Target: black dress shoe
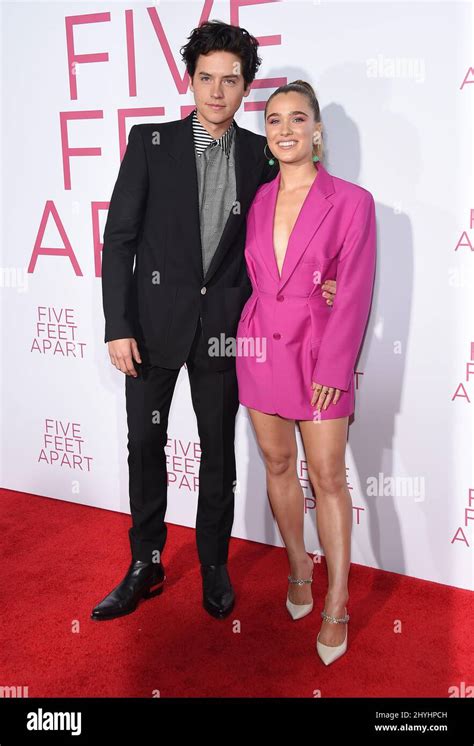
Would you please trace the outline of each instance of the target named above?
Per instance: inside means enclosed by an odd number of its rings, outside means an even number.
[[[132,560],[124,579],[94,608],[91,614],[91,619],[99,621],[111,619],[131,613],[137,608],[139,601],[143,598],[147,599],[162,593],[164,582],[166,577],[162,563],[148,562],[143,562],[139,560]]]
[[[217,565],[205,565],[201,564],[201,572],[203,584],[203,605],[210,615],[218,618],[222,618],[226,616],[232,611],[235,601],[235,597],[227,569],[227,564]]]

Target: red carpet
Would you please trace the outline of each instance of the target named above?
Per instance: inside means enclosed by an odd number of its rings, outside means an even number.
[[[169,525],[168,542],[162,557],[168,578],[162,595],[143,602],[133,614],[101,624],[89,619],[91,608],[120,581],[130,562],[128,535],[130,516],[2,489],[0,518],[1,544],[1,623],[0,686],[28,687],[28,697],[152,697],[158,689],[161,697],[230,696],[257,697],[450,697],[454,687],[468,687],[472,682],[472,593],[352,564],[350,578],[348,653],[326,669],[316,654],[315,644],[326,587],[325,562],[315,566],[313,589],[316,610],[305,618],[293,623],[285,607],[288,569],[284,550],[233,538],[228,565],[237,597],[236,608],[226,620],[215,620],[202,609],[199,566],[193,530]],[[397,619],[401,621],[402,633],[395,633]]]

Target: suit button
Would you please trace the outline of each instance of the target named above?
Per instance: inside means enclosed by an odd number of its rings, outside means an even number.
[[[207,288],[206,287],[202,287],[201,289],[201,293],[202,295],[206,294],[207,290]]]
[[[281,338],[281,334],[277,332],[273,333],[273,338],[277,340],[279,340]]]
[[[284,295],[277,295],[277,301],[281,302],[282,301],[284,300]]]

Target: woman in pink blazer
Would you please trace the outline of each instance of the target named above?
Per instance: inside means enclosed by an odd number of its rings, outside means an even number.
[[[297,448],[294,424],[298,421],[304,445],[309,475],[317,496],[317,529],[325,553],[328,575],[328,588],[316,648],[325,665],[344,654],[347,647],[347,613],[352,505],[346,482],[345,451],[349,416],[354,412],[354,369],[369,314],[375,271],[376,247],[375,210],[373,195],[362,187],[332,175],[322,166],[322,129],[319,106],[313,88],[301,80],[276,89],[266,104],[265,122],[268,147],[279,161],[279,176],[258,189],[247,216],[246,263],[253,290],[243,310],[237,332],[237,371],[240,403],[248,407],[260,449],[265,459],[268,493],[288,555],[290,570],[286,607],[294,620],[313,611],[311,588],[313,564],[305,549],[303,536],[304,498],[296,469]],[[337,288],[333,305],[329,307],[322,294],[323,282],[336,276]]]

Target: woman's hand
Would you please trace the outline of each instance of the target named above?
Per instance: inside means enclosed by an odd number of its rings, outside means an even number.
[[[325,411],[331,402],[336,405],[341,395],[341,390],[313,382],[312,383],[313,392],[312,396],[311,403],[313,407],[316,403],[316,409],[320,410],[322,406]]]

